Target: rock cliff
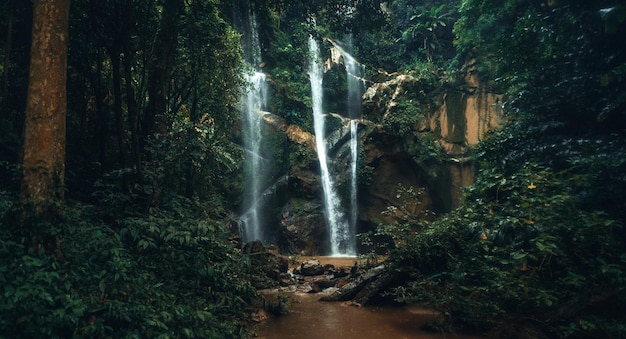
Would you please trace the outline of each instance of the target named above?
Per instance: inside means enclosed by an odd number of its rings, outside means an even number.
[[[449,85],[443,90],[433,87],[431,82],[410,74],[380,74],[377,82],[372,82],[363,96],[363,118],[359,120],[360,159],[359,163],[358,232],[373,230],[378,223],[390,223],[405,214],[427,217],[425,212],[444,213],[454,208],[459,202],[461,189],[474,181],[476,165],[468,151],[481,140],[486,132],[500,126],[502,96],[490,92],[478,79],[472,62],[465,69],[465,76],[455,85]],[[305,255],[320,255],[328,253],[328,241],[319,182],[314,136],[298,127],[289,125],[279,117],[270,113],[262,112],[265,122],[274,127],[275,131],[285,134],[289,141],[301,145],[308,154],[309,163],[295,165],[289,168],[287,190],[282,199],[276,200],[274,224],[277,229],[277,241],[283,252]],[[332,158],[339,193],[346,197],[349,154],[348,143],[349,121],[340,114],[327,114],[326,118],[333,121],[334,130],[328,133],[329,154]],[[327,63],[327,71],[332,71],[332,64],[341,60],[336,57]],[[396,206],[396,213],[384,213],[390,206]],[[406,194],[412,188],[413,194]]]

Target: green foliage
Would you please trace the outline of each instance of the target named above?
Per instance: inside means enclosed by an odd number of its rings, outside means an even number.
[[[295,170],[300,169],[305,169],[309,167],[312,162],[316,159],[316,154],[310,149],[306,145],[295,143],[291,143],[288,151],[289,161],[290,167]]]
[[[504,2],[464,0],[461,5],[460,18],[455,26],[456,42],[461,55],[480,58],[482,66],[481,74],[495,80],[491,83],[508,94],[506,106],[509,119],[505,127],[492,133],[477,149],[481,169],[474,185],[467,188],[462,205],[456,210],[424,226],[422,231],[408,235],[405,244],[391,254],[390,263],[407,280],[392,291],[396,299],[403,302],[423,302],[446,313],[449,324],[483,330],[496,328],[500,336],[541,337],[623,337],[626,331],[623,309],[626,265],[624,220],[625,152],[623,136],[623,67],[626,59],[622,48],[616,45],[616,33],[624,30],[621,5],[608,1],[602,11],[591,3],[558,1],[536,2],[521,0]]]
[[[402,86],[402,90],[401,95],[393,99],[395,104],[382,121],[385,132],[391,135],[405,138],[410,136],[417,131],[418,123],[424,121],[429,113],[437,106],[437,99],[441,91],[440,82],[437,69],[432,66],[425,63],[416,63],[414,68],[406,75],[410,78],[397,86]]]
[[[56,224],[38,220],[41,225],[12,223],[20,212],[15,196],[3,194],[0,201],[2,208],[0,235],[0,281],[1,285],[0,312],[0,332],[11,337],[173,337],[240,338],[248,335],[240,324],[245,318],[244,308],[255,296],[255,292],[246,279],[245,267],[240,265],[238,253],[225,241],[228,234],[222,223],[213,220],[202,210],[211,210],[211,206],[202,206],[195,202],[182,200],[167,210],[155,209],[148,215],[117,219],[114,226],[104,223],[106,206],[73,205],[67,208],[62,220]],[[32,234],[29,229],[54,229],[56,247],[51,253],[30,247]]]
[[[397,105],[397,109],[384,120],[384,124],[383,126],[386,132],[393,135],[404,136],[411,133],[414,130],[415,126],[424,116],[418,102],[414,102],[413,100],[403,100]]]
[[[623,318],[618,310],[624,299],[623,285],[626,269],[626,256],[622,250],[626,239],[620,212],[614,209],[625,201],[621,195],[607,196],[605,180],[611,180],[619,187],[623,187],[623,178],[618,174],[624,170],[623,143],[614,139],[565,141],[553,146],[542,144],[541,148],[533,141],[539,137],[516,127],[502,129],[481,146],[481,170],[475,184],[467,189],[463,206],[428,225],[425,230],[407,238],[407,243],[390,257],[395,266],[407,276],[407,283],[394,290],[395,297],[402,302],[425,302],[451,315],[449,320],[457,326],[487,328],[495,326],[537,328],[543,332],[562,335],[583,334],[589,336],[624,336]],[[586,313],[596,308],[615,310],[612,314]]]
[[[240,54],[241,48],[238,35],[225,20],[219,10],[219,3],[215,1],[192,1],[187,5],[177,50],[176,71],[173,75],[173,82],[176,86],[174,94],[181,96],[182,102],[171,104],[177,109],[181,104],[188,108],[190,118],[195,123],[210,115],[218,130],[231,129],[236,117],[234,110],[227,109],[240,101],[239,90],[242,86],[243,82],[241,75],[242,61]]]
[[[396,247],[401,247],[406,245],[405,241],[409,236],[422,227],[425,222],[425,218],[430,212],[424,211],[421,205],[420,197],[425,191],[423,188],[405,187],[401,184],[397,184],[395,200],[399,203],[396,205],[390,205],[381,213],[394,221],[390,223],[380,223],[375,234],[388,237],[392,239]]]
[[[303,17],[298,21],[301,14],[295,14],[291,16],[279,17],[272,13],[265,27],[263,36],[269,39],[266,43],[268,47],[264,50],[263,57],[267,65],[263,71],[271,75],[270,83],[272,88],[272,93],[269,105],[269,111],[281,116],[290,123],[295,124],[306,130],[312,125],[310,114],[301,113],[310,111],[310,94],[309,81],[307,73],[308,61],[308,50],[307,41],[309,33]]]
[[[289,313],[289,306],[292,301],[288,295],[282,294],[277,295],[275,300],[268,300],[264,301],[264,309],[270,314],[277,316],[281,316],[285,315]]]
[[[401,38],[397,39],[396,42],[402,41],[407,42],[417,41],[420,44],[424,54],[428,61],[432,62],[433,58],[433,52],[442,46],[438,39],[438,30],[446,28],[449,21],[450,13],[443,12],[446,4],[441,4],[441,5],[429,8],[423,7],[419,9],[420,13],[411,16],[410,20],[411,24],[407,29],[402,32]]]
[[[454,20],[458,1],[428,1],[417,3],[413,1],[397,0],[388,2],[376,1],[369,1],[363,7],[369,6],[368,11],[358,12],[361,7],[357,5],[357,14],[353,23],[356,44],[360,52],[359,59],[366,65],[391,71],[411,69],[411,65],[417,62],[424,62],[433,63],[443,66],[454,54],[452,30],[451,24]]]
[[[150,140],[146,148],[149,158],[145,165],[144,193],[152,206],[156,206],[162,202],[167,203],[170,196],[181,195],[190,198],[213,199],[215,203],[218,199],[235,200],[233,189],[236,184],[235,180],[227,180],[223,178],[233,178],[239,169],[242,157],[241,151],[236,145],[229,141],[216,125],[215,120],[207,115],[202,116],[197,122],[193,122],[181,112],[174,124],[170,133]],[[231,192],[230,197],[226,192]]]
[[[160,2],[138,1],[125,3],[115,0],[104,0],[96,2],[82,2],[72,6],[70,51],[68,62],[68,183],[70,195],[81,191],[89,184],[100,179],[104,173],[116,173],[124,192],[139,188],[146,192],[153,183],[144,183],[145,177],[151,179],[160,174],[152,166],[163,160],[152,156],[154,151],[163,151],[158,147],[170,147],[178,151],[185,161],[180,165],[187,167],[174,174],[183,179],[175,183],[173,189],[187,191],[182,194],[194,194],[190,188],[206,179],[208,172],[227,164],[220,155],[231,152],[230,133],[237,122],[235,111],[232,107],[238,102],[243,81],[241,75],[242,62],[238,35],[223,18],[219,1],[190,1],[181,5],[179,14],[171,18],[163,15],[166,6]],[[212,134],[207,137],[194,137],[193,128],[206,129],[209,124]],[[185,145],[178,142],[190,142],[193,155],[184,156]],[[161,81],[164,87],[156,91],[150,86]],[[161,34],[163,25],[172,28],[165,34]],[[168,34],[172,38],[167,41],[158,41]],[[201,162],[202,158],[207,159],[208,167]],[[221,169],[214,172],[213,177],[221,174]]]
[[[422,207],[421,197],[424,192],[424,188],[406,187],[399,183],[396,188],[396,193],[394,201],[389,203],[385,210],[381,213],[383,221],[378,221],[375,230],[357,234],[361,244],[367,250],[362,256],[366,261],[377,263],[378,255],[381,254],[387,255],[394,250],[406,246],[406,241],[417,231],[421,230],[426,224],[431,212]]]
[[[625,79],[618,70],[626,64],[626,55],[618,42],[626,27],[622,21],[616,20],[612,30],[607,30],[605,26],[609,19],[601,13],[608,13],[595,3],[587,2],[552,1],[547,3],[524,0],[507,1],[504,5],[497,1],[464,0],[460,8],[461,16],[455,25],[456,43],[462,53],[480,57],[483,66],[484,74],[511,97],[511,112],[530,112],[544,115],[551,114],[567,125],[570,130],[587,130],[589,126],[597,126],[608,120],[617,123],[612,125],[610,121],[606,126],[621,128],[624,98],[621,91]],[[618,19],[621,6],[618,1],[605,1],[603,7],[616,9],[608,12]]]
[[[359,147],[358,151],[357,164],[357,182],[359,185],[366,186],[371,185],[373,181],[374,167],[368,166],[365,162],[366,157],[365,156],[365,151],[363,147]]]
[[[439,166],[445,157],[442,149],[438,142],[439,136],[428,128],[428,114],[440,106],[439,100],[442,90],[440,80],[437,75],[441,73],[431,64],[419,62],[409,74],[415,81],[403,84],[404,94],[395,99],[396,104],[385,117],[383,121],[383,128],[387,135],[396,137],[400,139],[405,152],[412,155],[416,163],[424,168],[435,167]],[[437,175],[433,171],[432,176]]]

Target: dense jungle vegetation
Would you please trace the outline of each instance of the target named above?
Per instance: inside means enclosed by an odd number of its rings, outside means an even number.
[[[306,71],[308,34],[335,38],[351,31],[356,53],[373,79],[381,72],[413,74],[435,95],[458,82],[470,60],[475,60],[478,74],[492,92],[503,94],[506,123],[472,151],[481,167],[474,185],[467,187],[460,207],[429,222],[416,217],[385,228],[385,232],[402,232],[403,241],[389,253],[389,266],[404,278],[388,295],[400,302],[426,304],[446,314],[444,327],[494,333],[506,337],[626,337],[626,234],[623,227],[626,214],[626,46],[626,6],[620,1],[547,0],[303,1],[261,0],[94,0],[72,1],[69,11],[65,89],[49,88],[67,95],[64,139],[25,143],[25,133],[34,121],[27,118],[37,107],[29,93],[29,64],[57,56],[31,53],[31,34],[44,21],[37,7],[67,0],[29,1],[8,0],[0,3],[0,73],[0,337],[169,337],[242,338],[250,335],[245,328],[249,310],[259,306],[253,266],[235,239],[242,182],[238,103],[243,84],[240,39],[232,24],[234,8],[253,8],[259,21],[266,70],[273,77],[271,111],[309,131],[311,104]],[[60,146],[61,170],[53,173],[27,163],[24,154],[38,154],[49,142]],[[404,111],[386,126],[403,138],[421,110],[403,101]],[[35,200],[29,179],[51,188],[48,196]],[[283,160],[287,167],[300,160],[296,155]]]

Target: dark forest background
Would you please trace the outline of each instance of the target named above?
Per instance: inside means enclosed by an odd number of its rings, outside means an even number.
[[[243,85],[240,36],[233,28],[234,12],[247,7],[255,12],[259,21],[266,71],[273,76],[272,111],[294,124],[311,129],[307,71],[307,36],[332,37],[352,33],[356,53],[369,70],[420,75],[431,86],[444,88],[458,81],[468,60],[476,60],[478,74],[493,92],[504,94],[506,123],[473,150],[480,167],[475,184],[466,189],[461,207],[430,222],[416,217],[388,227],[386,231],[405,240],[389,252],[389,263],[403,278],[388,294],[403,303],[422,302],[449,315],[445,327],[526,337],[623,337],[626,333],[624,318],[626,267],[624,222],[626,210],[626,46],[626,5],[617,0],[591,1],[545,0],[352,1],[84,0],[70,3],[66,92],[67,96],[64,175],[49,185],[62,192],[34,205],[24,194],[23,154],[39,151],[24,144],[28,98],[32,27],[41,19],[32,12],[39,2],[8,0],[0,2],[0,74],[0,332],[9,337],[161,337],[241,338],[250,335],[245,326],[250,310],[263,306],[256,292],[255,268],[237,243],[237,215],[243,183],[238,104]],[[395,123],[414,122],[412,109]]]

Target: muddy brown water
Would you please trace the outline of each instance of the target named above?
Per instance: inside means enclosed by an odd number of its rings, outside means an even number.
[[[277,292],[289,296],[291,301],[289,314],[263,322],[256,327],[255,331],[260,339],[324,339],[328,338],[347,339],[401,339],[405,338],[418,339],[439,339],[443,338],[458,339],[475,339],[479,337],[447,333],[437,333],[424,330],[423,326],[438,319],[439,315],[430,310],[415,306],[408,306],[356,307],[347,302],[319,302],[320,294],[310,294],[298,292]],[[332,264],[338,267],[343,266],[352,266],[356,258],[332,258],[316,257],[324,264]],[[309,258],[302,258],[301,261]]]

